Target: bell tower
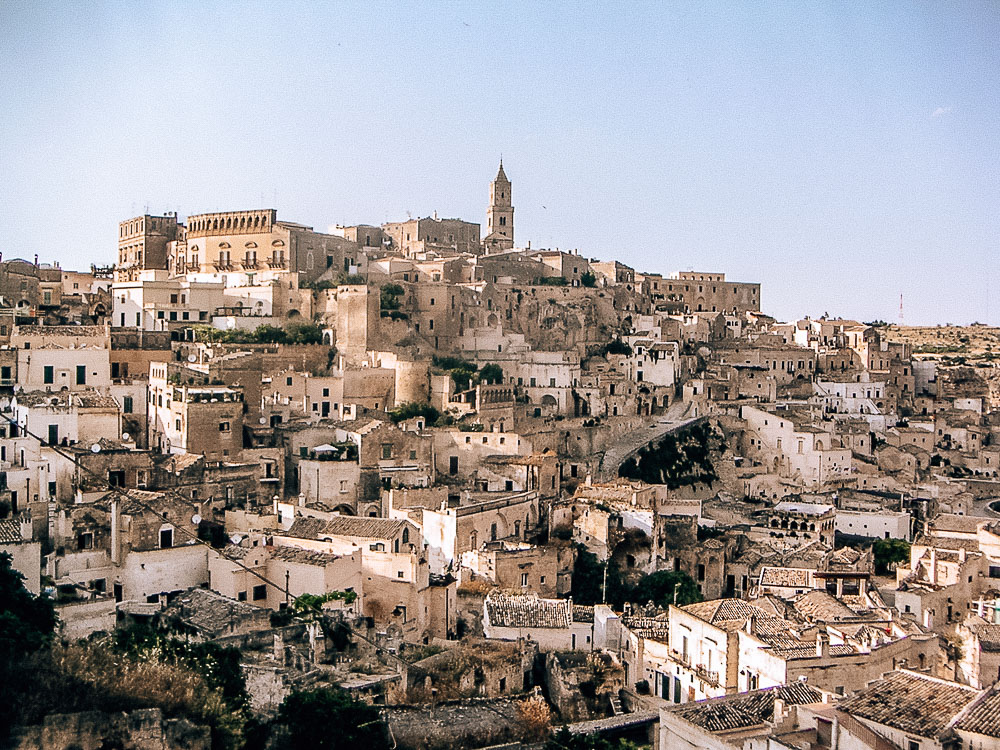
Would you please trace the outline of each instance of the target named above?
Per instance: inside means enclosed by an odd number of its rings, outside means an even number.
[[[490,204],[487,215],[487,230],[486,245],[495,251],[499,251],[512,249],[514,245],[513,207],[511,193],[511,184],[504,172],[502,160],[496,178],[491,182],[490,191]]]

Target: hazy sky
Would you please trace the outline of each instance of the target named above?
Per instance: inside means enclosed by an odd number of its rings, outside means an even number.
[[[931,2],[582,3],[160,3],[0,2],[0,253],[77,267],[114,262],[118,221],[144,212],[196,212],[276,207],[280,217],[324,229],[335,223],[377,223],[431,213],[484,223],[489,186],[500,154],[513,185],[516,240],[624,262],[646,271],[723,270],[732,280],[761,281],[764,311],[788,319],[811,313],[896,321],[902,292],[907,323],[1000,321],[1000,287],[988,296],[1000,235],[1000,3]]]

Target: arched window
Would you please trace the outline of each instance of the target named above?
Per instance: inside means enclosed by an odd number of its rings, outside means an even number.
[[[402,541],[405,545],[409,543],[409,529],[404,527],[402,535]]]

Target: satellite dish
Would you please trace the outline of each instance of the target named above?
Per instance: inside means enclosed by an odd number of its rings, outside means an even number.
[[[191,518],[191,520],[192,524],[197,526],[201,523],[202,519],[202,518],[199,513],[195,513]]]
[[[235,545],[239,545],[242,541],[242,537],[237,534],[235,534],[230,537],[230,542]]]
[[[91,452],[96,454],[101,452],[101,447],[99,443],[93,443],[90,448]]]
[[[187,359],[188,363],[193,363],[197,361],[197,356],[194,354],[190,354]]]
[[[129,441],[131,436],[128,432],[126,432],[122,434],[122,440],[125,441]]]
[[[262,425],[266,425],[267,423],[267,419],[266,417],[262,417],[259,419],[259,423]]]

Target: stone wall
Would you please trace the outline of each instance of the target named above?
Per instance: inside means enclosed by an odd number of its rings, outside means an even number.
[[[72,747],[81,750],[97,750],[108,747],[120,748],[124,750],[211,750],[210,728],[196,725],[184,719],[164,719],[159,709],[144,709],[125,713],[86,712],[71,714],[53,714],[46,717],[40,725],[14,728],[8,747],[12,750],[65,750]]]

